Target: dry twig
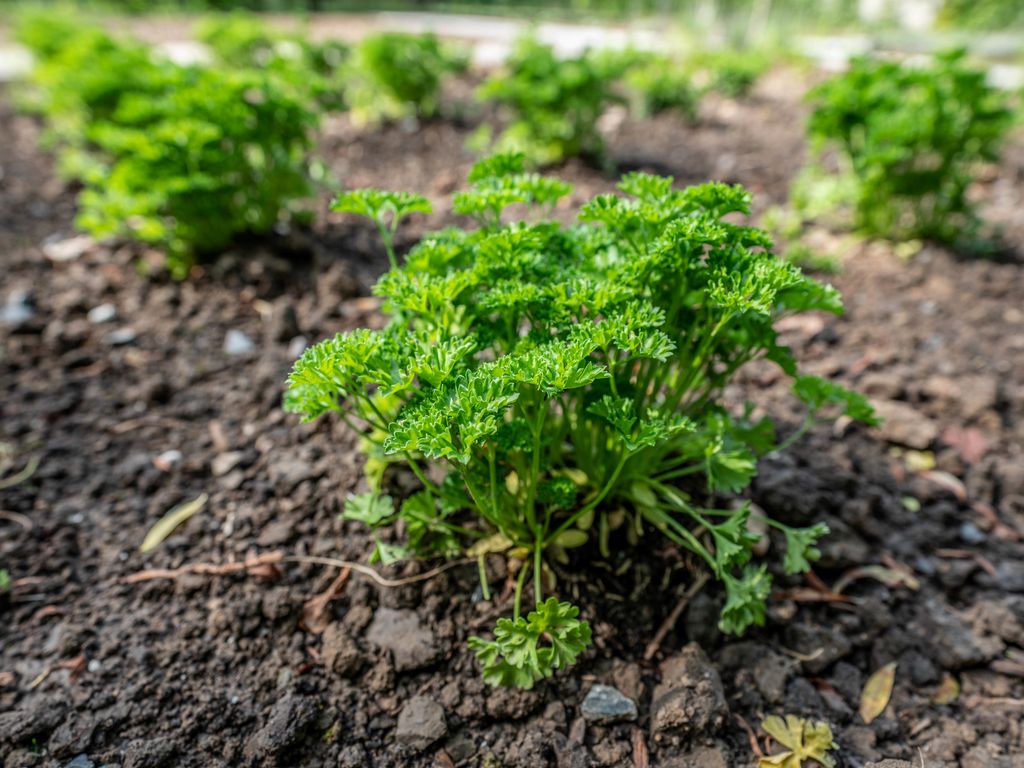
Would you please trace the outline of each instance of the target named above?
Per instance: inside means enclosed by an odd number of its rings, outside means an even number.
[[[450,562],[420,574],[399,579],[391,579],[381,576],[374,568],[357,562],[326,557],[297,555],[284,558],[289,562],[326,565],[341,568],[348,568],[355,572],[370,578],[381,587],[388,588],[396,588],[428,580],[458,566],[476,562],[475,558],[466,558]]]
[[[216,575],[227,575],[244,572],[257,577],[272,578],[278,575],[277,565],[284,560],[284,552],[274,551],[260,555],[248,557],[243,561],[231,562],[222,564],[196,563],[185,565],[175,569],[149,569],[127,576],[124,582],[130,584],[159,579],[174,579],[187,574]]]
[[[299,626],[303,629],[314,634],[322,634],[326,629],[329,621],[324,618],[328,604],[342,594],[345,585],[351,573],[351,568],[346,567],[341,571],[324,592],[309,599],[304,605],[302,615]]]
[[[643,657],[645,661],[651,660],[658,651],[665,637],[675,625],[691,599],[698,593],[708,581],[708,575],[701,573],[682,596],[673,609],[659,627],[653,638],[646,648]]]

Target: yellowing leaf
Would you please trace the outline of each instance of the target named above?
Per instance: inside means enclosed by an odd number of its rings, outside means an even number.
[[[578,486],[582,487],[587,485],[589,481],[588,475],[581,469],[569,467],[570,468],[563,468],[558,474],[568,477],[572,482]]]
[[[934,453],[927,451],[921,451],[911,450],[906,452],[904,459],[906,467],[912,472],[933,470],[936,466],[936,462]]]
[[[201,509],[207,503],[208,495],[204,493],[197,498],[174,507],[170,510],[156,523],[148,531],[140,548],[141,553],[149,552],[156,547],[165,539],[179,526]]]
[[[831,730],[826,722],[811,722],[795,715],[788,715],[784,718],[777,716],[768,716],[762,723],[762,728],[777,742],[788,750],[777,754],[759,758],[758,768],[808,768],[804,761],[813,761],[824,768],[835,768],[835,759],[826,753],[836,748]]]
[[[513,541],[503,534],[498,532],[473,544],[467,551],[467,555],[471,557],[476,557],[480,555],[487,554],[504,552],[513,546]]]
[[[582,514],[576,523],[576,528],[582,531],[587,531],[592,527],[595,516],[595,511],[592,507]]]
[[[573,548],[581,546],[586,543],[588,536],[584,531],[570,529],[563,532],[554,539],[554,543],[564,548]]]
[[[951,704],[956,701],[960,694],[961,688],[959,683],[953,675],[945,673],[937,691],[932,698],[932,703],[939,705],[946,705]]]
[[[859,712],[865,723],[869,724],[882,714],[888,705],[892,693],[897,665],[895,661],[885,665],[872,674],[865,684],[861,694]]]
[[[837,580],[833,586],[833,591],[840,594],[855,580],[863,578],[870,578],[876,580],[890,588],[905,587],[916,592],[920,587],[920,583],[913,574],[907,571],[891,568],[879,565],[868,565],[852,569]]]

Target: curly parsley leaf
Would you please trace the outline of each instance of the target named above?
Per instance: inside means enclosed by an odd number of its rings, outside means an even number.
[[[815,545],[818,540],[829,533],[829,528],[825,523],[819,522],[807,527],[799,528],[785,527],[786,552],[784,560],[784,569],[786,574],[794,574],[807,572],[811,567],[811,562],[818,560],[821,556],[821,552]]]
[[[570,666],[591,641],[591,629],[586,621],[578,619],[579,609],[567,602],[560,602],[553,597],[537,606],[526,618],[520,617],[514,621],[506,618],[498,620],[494,633],[494,640],[484,640],[478,637],[470,638],[469,643],[483,667],[484,681],[492,685],[510,685],[530,689],[537,681],[551,676],[555,670]]]

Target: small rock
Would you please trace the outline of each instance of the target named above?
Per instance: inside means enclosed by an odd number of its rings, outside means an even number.
[[[785,633],[788,646],[808,658],[802,662],[804,670],[811,674],[820,674],[834,662],[850,653],[852,646],[850,640],[843,633],[823,626],[800,623],[793,623],[787,627]]]
[[[168,768],[179,765],[178,759],[180,748],[176,741],[170,737],[158,737],[151,739],[138,739],[129,743],[124,754],[124,768]]]
[[[997,574],[996,584],[1001,588],[1009,592],[1020,593],[1024,592],[1024,560],[1007,560],[1000,563],[996,568]]]
[[[110,332],[104,336],[104,340],[107,345],[116,347],[129,345],[135,341],[137,337],[136,332],[130,328],[121,328]]]
[[[900,397],[904,393],[905,381],[903,376],[889,372],[867,372],[858,384],[857,390],[870,397],[892,399]]]
[[[698,736],[714,732],[723,725],[728,715],[728,707],[719,675],[698,644],[691,642],[676,656],[666,661],[662,669],[662,681],[654,690],[651,708],[651,732],[657,740],[665,735]]]
[[[785,697],[786,711],[796,714],[812,714],[820,711],[824,703],[815,686],[805,677],[797,676],[788,683]]]
[[[270,319],[269,335],[272,340],[278,342],[284,342],[299,335],[300,331],[296,311],[290,303],[281,303],[273,308]]]
[[[236,329],[229,329],[225,337],[224,344],[224,352],[229,355],[236,356],[248,355],[255,351],[255,345],[251,339],[244,333]]]
[[[984,543],[987,539],[986,534],[979,529],[973,522],[964,522],[959,528],[959,536],[965,543],[972,544],[979,544]]]
[[[636,720],[638,712],[635,702],[613,687],[598,684],[593,686],[587,694],[581,706],[582,715],[589,723],[603,724]]]
[[[437,702],[426,696],[416,696],[409,700],[402,709],[399,715],[395,735],[396,741],[419,751],[426,749],[448,733],[443,709]]]
[[[51,733],[48,744],[49,751],[57,758],[65,759],[88,750],[96,727],[92,717],[86,715],[78,716],[72,715]]]
[[[630,757],[632,751],[629,743],[625,741],[607,739],[596,742],[591,749],[593,755],[600,766],[618,766],[629,765],[632,761]]]
[[[317,709],[311,698],[289,692],[276,702],[265,724],[249,739],[244,751],[249,760],[266,760],[280,755],[300,741],[308,728],[317,720]]]
[[[273,521],[262,528],[258,536],[257,542],[260,546],[271,547],[283,545],[290,540],[293,532],[293,526],[292,521],[288,519]]]
[[[30,320],[35,314],[33,298],[31,292],[26,290],[13,291],[4,305],[0,310],[0,321],[5,325],[16,328],[21,326]]]
[[[459,733],[446,741],[445,746],[445,750],[455,763],[460,764],[472,758],[477,752],[477,746],[474,739],[466,733]]]
[[[104,303],[92,308],[87,315],[89,322],[96,324],[101,324],[113,321],[118,315],[117,308],[112,303]]]
[[[893,400],[873,400],[872,403],[878,416],[884,421],[877,429],[882,438],[891,443],[921,450],[929,448],[939,435],[939,429],[935,422],[905,402]]]
[[[153,459],[153,464],[162,471],[167,472],[174,468],[178,464],[182,461],[183,455],[181,451],[175,449],[171,449],[163,452]]]
[[[715,747],[698,747],[663,764],[665,768],[730,768],[725,754],[722,750]]]
[[[288,357],[292,358],[296,358],[300,357],[309,345],[309,340],[304,336],[300,335],[290,339],[288,347]]]
[[[211,461],[211,471],[215,477],[220,477],[225,475],[232,471],[241,463],[245,456],[244,452],[240,451],[229,451],[218,455]]]
[[[871,728],[864,726],[853,726],[846,729],[843,733],[842,745],[863,759],[868,760],[878,759],[881,755],[875,748],[877,740],[877,736]]]
[[[614,686],[626,696],[634,701],[638,701],[642,698],[644,691],[640,664],[615,661],[612,668],[612,681]]]
[[[998,400],[998,385],[995,377],[984,375],[964,376],[961,381],[960,402],[961,402],[960,413],[964,418],[969,419],[975,418],[987,410],[996,408]]]
[[[43,246],[43,254],[53,262],[65,262],[74,260],[78,258],[91,248],[94,243],[93,239],[85,234],[68,238],[48,241]]]
[[[323,640],[322,651],[325,664],[328,670],[333,672],[344,678],[350,677],[357,673],[363,665],[363,658],[355,641],[346,627],[336,622],[327,626],[323,634]]]
[[[436,658],[438,653],[433,634],[429,628],[423,627],[417,614],[410,610],[398,610],[381,607],[375,613],[366,635],[367,640],[372,644],[390,651],[394,661],[395,671],[400,672],[414,670],[431,664]]]
[[[910,634],[924,639],[930,648],[928,656],[944,669],[953,670],[980,665],[988,662],[1002,652],[1005,646],[999,638],[990,636],[981,636],[974,633],[969,626],[946,605],[933,598],[928,598],[921,602],[921,612],[917,620],[909,625]]]
[[[871,762],[866,764],[863,768],[914,768],[913,764],[907,761],[894,759],[886,759],[879,762]]]
[[[85,754],[80,754],[67,763],[63,768],[95,768],[95,763]]]
[[[39,699],[26,709],[10,710],[0,712],[0,745],[28,742],[34,739],[43,739],[61,724],[67,710],[65,704],[52,699]]]
[[[996,635],[1009,644],[1024,646],[1024,597],[1010,596],[997,600],[979,600],[971,608],[969,612],[975,634],[987,634]]]
[[[279,455],[269,464],[268,471],[271,482],[276,486],[279,493],[285,496],[290,495],[297,485],[305,481],[315,479],[323,473],[309,462],[299,457],[284,455]]]
[[[788,662],[781,656],[775,653],[768,653],[757,662],[753,669],[754,682],[759,691],[768,703],[773,704],[779,703],[783,699],[790,666]]]

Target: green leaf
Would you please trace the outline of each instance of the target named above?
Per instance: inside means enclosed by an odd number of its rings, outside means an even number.
[[[342,515],[343,519],[360,522],[371,528],[377,528],[392,523],[395,513],[392,497],[371,491],[363,494],[351,495],[346,499]]]
[[[523,173],[525,169],[525,155],[520,152],[506,152],[493,154],[478,161],[473,165],[467,177],[469,183],[474,183],[511,176]]]
[[[461,542],[455,532],[445,521],[446,514],[438,508],[437,502],[432,492],[425,490],[414,494],[404,501],[399,512],[399,517],[405,524],[408,547],[420,557],[456,557],[462,550]]]
[[[812,562],[820,558],[821,552],[815,545],[818,540],[829,533],[829,527],[824,523],[817,523],[803,528],[784,527],[784,531],[786,542],[786,553],[784,561],[784,567],[785,573],[790,574],[804,573],[810,570]]]
[[[742,566],[750,560],[752,553],[752,548],[760,538],[757,534],[750,532],[747,525],[750,514],[750,508],[748,504],[744,504],[741,508],[723,522],[715,525],[710,528],[715,544],[715,558],[721,571],[731,571],[734,566]]]
[[[385,567],[409,558],[409,552],[404,546],[389,544],[375,539],[375,547],[368,561],[372,564],[380,562]]]
[[[474,651],[483,668],[484,681],[490,684],[530,689],[537,681],[551,676],[555,670],[570,666],[590,643],[591,631],[588,623],[578,619],[579,609],[567,602],[560,602],[553,597],[537,606],[526,618],[520,617],[516,620],[499,619],[494,631],[495,639],[490,641],[475,637],[470,638],[469,645]]]
[[[763,626],[765,619],[765,602],[771,590],[771,578],[765,565],[755,566],[747,564],[741,577],[737,578],[729,572],[720,575],[725,585],[727,598],[720,617],[719,627],[722,632],[729,634],[741,634],[752,625]]]
[[[814,376],[802,375],[794,379],[793,390],[797,397],[807,405],[812,414],[816,414],[827,405],[838,405],[844,414],[855,420],[871,425],[876,425],[880,422],[867,398],[861,394],[850,390],[837,383]]]
[[[332,210],[350,213],[367,217],[377,222],[397,226],[398,221],[411,213],[421,213],[428,214],[432,212],[432,205],[426,198],[420,195],[406,192],[394,192],[367,188],[343,192],[332,204]]]

